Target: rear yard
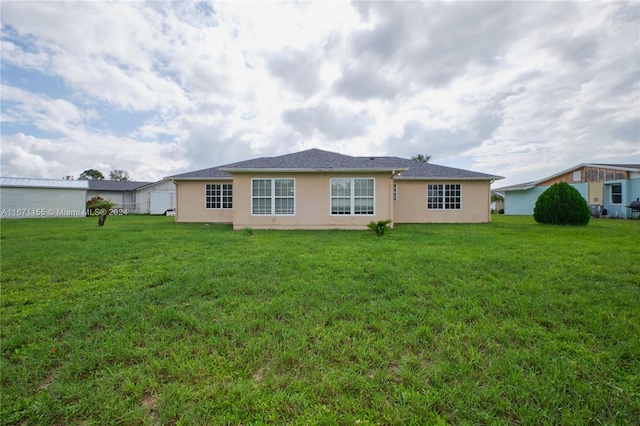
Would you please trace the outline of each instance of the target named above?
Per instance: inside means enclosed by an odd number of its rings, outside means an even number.
[[[529,217],[494,216],[494,223],[477,225],[401,225],[381,239],[369,231],[232,231],[230,226],[174,223],[172,217],[113,216],[99,229],[94,218],[1,220],[1,424],[302,424],[637,424],[640,415],[640,221],[599,219],[579,228],[538,225]]]

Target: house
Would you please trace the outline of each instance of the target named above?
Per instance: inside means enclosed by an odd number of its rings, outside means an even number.
[[[490,186],[492,182],[503,177],[393,157],[356,157],[315,149],[273,157],[264,157],[186,173],[168,177],[176,184],[176,222],[189,222],[230,223],[236,229],[250,228],[259,229],[364,229],[369,222],[390,219],[395,223],[475,223],[490,222]]]
[[[566,182],[577,189],[590,206],[594,215],[598,215],[606,209],[608,215],[612,217],[630,218],[632,212],[627,206],[634,200],[640,197],[640,164],[614,164],[584,163],[539,180],[495,189],[494,192],[505,197],[505,214],[518,215],[532,215],[535,204],[540,194],[552,185],[558,182]]]

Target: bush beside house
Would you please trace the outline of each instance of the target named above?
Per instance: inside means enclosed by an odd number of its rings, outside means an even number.
[[[538,223],[564,225],[586,225],[590,222],[591,213],[586,201],[577,190],[566,182],[560,182],[551,186],[540,195],[535,203],[534,212],[534,218]]]

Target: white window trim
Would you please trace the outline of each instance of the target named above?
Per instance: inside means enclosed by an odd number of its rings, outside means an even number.
[[[426,209],[430,211],[461,211],[463,208],[462,184],[458,183],[428,183],[426,187]],[[429,185],[441,185],[443,186],[442,190],[444,191],[444,185],[458,185],[460,189],[460,193],[459,200],[460,208],[444,208],[445,202],[445,195],[443,194],[442,198],[442,202],[443,208],[429,208]]]
[[[330,215],[338,217],[342,216],[346,217],[353,216],[375,216],[376,212],[376,179],[372,177],[337,177],[335,178],[330,178],[329,193],[329,211]],[[373,213],[361,214],[355,214],[355,197],[354,192],[355,184],[355,180],[373,180]],[[350,206],[350,214],[337,214],[333,213],[332,205],[332,201],[334,197],[332,195],[333,180],[351,180]]]
[[[624,203],[622,202],[623,196],[623,191],[622,184],[620,183],[614,183],[610,185],[610,204],[613,205],[621,205]],[[618,203],[613,201],[614,196],[613,187],[615,186],[620,186],[620,200],[622,200]]]
[[[295,216],[296,210],[296,178],[252,178],[251,181],[251,216]],[[254,181],[257,180],[265,180],[270,181],[271,185],[271,193],[270,198],[271,204],[270,209],[271,213],[254,213],[254,198],[256,198],[253,193]],[[283,196],[276,197],[275,192],[275,180],[293,180],[293,197],[281,197]],[[293,198],[293,213],[281,214],[276,214],[276,198]],[[266,198],[265,196],[260,198]]]
[[[227,183],[206,183],[205,186],[205,210],[231,210],[233,207],[233,184]],[[220,195],[219,199],[221,207],[207,207],[207,190],[210,185],[220,185]],[[228,186],[231,187],[231,207],[224,207],[224,186]]]

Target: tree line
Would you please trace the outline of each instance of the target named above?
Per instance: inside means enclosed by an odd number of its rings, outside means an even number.
[[[88,169],[79,174],[78,180],[105,180],[105,177],[102,172],[96,169]],[[125,170],[118,169],[110,171],[109,176],[109,180],[116,181],[130,181],[129,173]]]

